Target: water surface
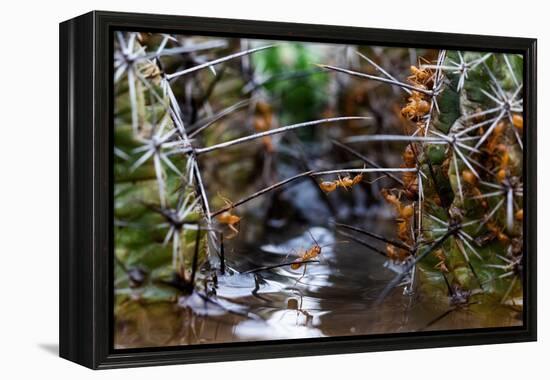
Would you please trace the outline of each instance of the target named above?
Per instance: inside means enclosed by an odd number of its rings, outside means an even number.
[[[403,287],[397,288],[380,304],[375,304],[375,300],[387,284],[396,274],[396,268],[389,265],[384,257],[335,234],[332,230],[322,227],[310,227],[290,236],[267,237],[264,244],[253,246],[236,243],[228,249],[228,262],[234,269],[219,277],[214,296],[209,300],[200,292],[180,297],[177,303],[128,301],[122,315],[118,315],[115,331],[115,344],[117,348],[142,347],[284,339],[326,337],[435,330],[514,326],[521,325],[521,312],[502,306],[471,305],[466,307],[452,308],[447,297],[435,298],[418,291],[413,296],[403,294]],[[313,245],[310,232],[323,249],[318,262],[308,264],[295,271],[288,266],[250,273],[245,273],[261,266],[276,265],[294,260],[300,251]],[[388,224],[382,223],[370,227],[381,232],[388,229]],[[372,244],[384,248],[379,242],[368,240]]]

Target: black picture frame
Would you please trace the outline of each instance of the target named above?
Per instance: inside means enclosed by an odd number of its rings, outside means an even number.
[[[536,251],[536,125],[537,121],[536,106],[536,39],[394,30],[225,19],[93,11],[60,24],[60,304],[60,356],[93,369],[315,355],[437,347],[535,341],[537,336]],[[443,48],[517,53],[524,55],[524,119],[529,127],[524,137],[524,173],[525,197],[524,248],[527,253],[524,268],[524,323],[523,327],[408,333],[380,335],[218,344],[144,349],[114,350],[112,330],[112,256],[113,252],[112,225],[112,63],[112,30],[148,31],[272,39],[410,47]]]

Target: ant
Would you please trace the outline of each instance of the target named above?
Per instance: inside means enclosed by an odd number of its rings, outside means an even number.
[[[510,175],[510,160],[511,160],[509,147],[503,141],[502,137],[505,133],[506,123],[502,121],[497,124],[492,135],[488,140],[486,151],[492,156],[492,160],[496,168],[496,176],[499,181],[502,182]]]
[[[473,172],[467,169],[464,169],[461,174],[462,175],[462,179],[468,184],[474,186],[477,184],[477,178],[473,173]]]
[[[418,177],[416,172],[409,171],[402,174],[403,184],[405,189],[405,193],[408,198],[411,199],[415,198],[418,193],[419,187],[418,181]],[[417,168],[417,154],[415,148],[412,144],[408,144],[402,156],[405,168]]]
[[[329,193],[335,190],[339,187],[341,187],[347,190],[360,183],[363,179],[363,174],[361,173],[353,177],[347,176],[343,177],[338,177],[338,179],[334,181],[324,181],[319,184],[320,188],[326,193]]]
[[[398,235],[401,240],[405,242],[410,242],[410,219],[414,214],[414,208],[411,204],[403,206],[400,198],[401,194],[400,192],[398,196],[394,194],[386,189],[382,189],[382,195],[385,200],[393,206],[398,216],[397,223],[398,221]]]
[[[290,268],[293,270],[299,270],[303,265],[304,269],[303,272],[296,282],[297,283],[301,281],[305,275],[307,267],[307,263],[312,260],[316,259],[322,252],[322,248],[326,247],[335,243],[328,244],[324,246],[320,246],[318,242],[314,237],[308,229],[309,234],[314,243],[314,245],[310,248],[299,253],[299,257],[290,264]]]
[[[401,109],[401,114],[410,120],[416,119],[417,120],[421,118],[429,112],[430,112],[431,107],[430,103],[426,99],[426,95],[418,91],[412,91],[411,95],[409,96],[407,105]],[[411,84],[425,90],[432,77],[432,72],[429,70],[420,68],[420,69],[415,66],[410,66],[411,75],[407,78]]]
[[[272,128],[273,122],[273,112],[271,107],[269,103],[262,101],[258,101],[256,104],[253,124],[254,128],[257,132],[264,132]],[[271,136],[264,136],[261,140],[267,152],[272,153],[274,149],[273,141]]]
[[[227,239],[231,239],[236,236],[240,231],[234,226],[239,223],[242,218],[231,213],[230,210],[234,208],[233,203],[229,199],[218,194],[229,208],[229,210],[225,211],[218,216],[217,215],[217,219],[219,223],[227,225],[229,229],[234,233],[228,236],[227,235]]]
[[[508,243],[510,240],[509,236],[503,232],[503,229],[495,223],[493,222],[488,222],[486,225],[488,230],[489,230],[492,235],[493,238],[496,237],[500,243]]]
[[[439,261],[435,266],[435,268],[436,268],[442,272],[448,273],[449,271],[448,267],[446,265],[446,257],[444,251],[440,249],[436,251],[435,250],[434,255]]]
[[[478,179],[471,170],[467,169],[463,169],[461,173],[461,177],[466,186],[467,191],[472,195],[472,199],[476,199],[478,203],[483,209],[487,209],[489,205],[488,204],[486,199],[483,195],[478,186]]]
[[[493,154],[501,142],[506,129],[506,124],[504,121],[500,121],[495,127],[492,134],[491,135],[487,140],[486,150],[487,150],[489,154]]]
[[[388,258],[392,261],[397,262],[403,262],[410,256],[410,252],[401,248],[393,246],[394,245],[388,244],[386,246],[386,254]]]
[[[431,79],[432,75],[431,71],[429,70],[420,68],[420,69],[413,65],[411,65],[410,68],[411,74],[407,79],[414,84],[420,84],[424,85]]]
[[[417,91],[413,91],[411,95],[408,99],[407,105],[400,110],[403,116],[410,120],[419,119],[425,115],[430,111],[430,106],[429,102],[425,100],[425,95]]]
[[[304,264],[304,273],[305,275],[305,266],[304,261],[308,261],[312,260],[316,258],[320,255],[322,251],[322,247],[318,243],[309,230],[307,231],[315,244],[309,249],[304,251],[298,256],[301,256],[297,259],[290,265],[291,269],[295,270],[299,269]]]
[[[345,176],[344,178],[340,178],[339,180],[340,186],[347,190],[348,188],[352,188],[355,185],[360,183],[363,179],[363,174],[358,174],[352,178],[349,176]]]
[[[510,158],[508,147],[504,144],[498,144],[494,149],[502,154],[498,158],[499,161],[498,166],[498,171],[496,175],[497,179],[502,182],[507,178],[509,174]]]
[[[512,123],[518,130],[523,131],[523,116],[518,114],[514,114],[512,117]]]
[[[325,193],[329,193],[335,190],[338,186],[338,180],[334,181],[322,181],[319,185],[319,186]]]

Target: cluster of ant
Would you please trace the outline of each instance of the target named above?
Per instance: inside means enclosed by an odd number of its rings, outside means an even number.
[[[403,187],[400,189],[382,189],[381,193],[385,201],[393,207],[396,215],[397,233],[398,238],[404,243],[409,246],[414,246],[414,239],[411,232],[411,221],[415,213],[415,209],[412,203],[407,204],[403,204],[402,195],[411,202],[417,199],[419,189],[418,176],[414,171],[402,172]],[[425,128],[424,119],[425,115],[429,113],[431,108],[430,100],[426,94],[418,91],[412,90],[406,104],[401,110],[401,115],[411,122],[415,122],[419,131]],[[419,68],[414,65],[410,67],[411,75],[407,78],[410,84],[415,88],[427,90],[434,86],[434,74],[432,70]],[[402,156],[403,162],[401,167],[413,169],[418,167],[418,157],[419,153],[414,144],[411,143],[406,146]],[[389,259],[396,262],[403,262],[410,257],[411,252],[391,244],[386,244],[386,252]]]
[[[431,105],[428,97],[425,93],[413,90],[410,95],[406,105],[401,110],[401,114],[409,120],[419,121],[430,111]],[[410,66],[411,74],[408,79],[412,86],[419,89],[428,90],[433,84],[433,72],[429,69],[422,69],[415,66]]]
[[[477,129],[477,135],[468,138],[480,140],[470,155],[476,158],[470,158],[480,169],[480,175],[466,162],[467,167],[457,172],[458,167],[452,168],[452,156],[446,155],[439,167],[440,172],[451,182],[451,173],[458,177],[461,195],[443,206],[437,190],[432,192],[430,201],[437,207],[443,207],[449,214],[449,220],[446,224],[450,230],[451,219],[461,221],[466,213],[481,214],[479,221],[474,220],[469,223],[479,225],[474,236],[466,243],[481,248],[490,242],[497,241],[504,249],[505,254],[498,248],[496,256],[503,264],[482,263],[483,267],[500,269],[505,272],[486,281],[515,276],[505,294],[506,298],[519,277],[521,279],[523,253],[521,227],[523,219],[523,208],[515,202],[514,196],[522,197],[523,193],[520,175],[517,171],[521,169],[521,154],[518,150],[523,132],[523,118],[520,112],[509,112],[507,118],[500,118],[490,127]],[[403,188],[382,189],[383,198],[395,209],[398,238],[408,246],[414,246],[422,237],[416,235],[412,224],[416,213],[423,212],[414,208],[414,202],[418,200],[419,184],[420,171],[426,160],[425,144],[412,142],[407,145],[403,154],[403,168],[418,168],[418,172],[403,172]],[[428,92],[411,91],[406,104],[401,110],[401,115],[408,121],[416,125],[415,135],[427,135],[430,122],[425,122],[433,108],[429,93],[433,91],[435,74],[431,69],[412,66],[408,79],[411,86]],[[430,253],[437,259],[435,268],[444,274],[453,271],[449,266],[448,254],[443,249],[437,249]],[[404,262],[411,258],[410,251],[388,244],[386,248],[388,258],[396,262]],[[491,125],[487,112],[477,108],[469,121],[475,125],[484,123]],[[497,212],[502,205],[506,208],[505,217],[500,216]],[[482,188],[497,189],[493,193],[483,192]],[[500,202],[489,203],[496,197],[503,197]],[[478,278],[467,257],[465,257],[475,277]],[[510,140],[515,136],[519,144],[515,144]],[[447,287],[454,289],[458,284]],[[474,203],[466,204],[464,199]],[[456,245],[462,245],[459,238]],[[434,178],[434,187],[438,186]],[[452,149],[447,151],[456,154]],[[485,284],[480,282],[481,288]]]

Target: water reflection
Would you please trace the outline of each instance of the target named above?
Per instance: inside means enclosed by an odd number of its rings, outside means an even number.
[[[403,295],[402,290],[397,289],[379,306],[373,302],[395,273],[382,256],[368,251],[354,242],[341,239],[333,231],[323,227],[312,227],[284,240],[279,237],[271,243],[256,247],[242,246],[230,251],[229,259],[232,267],[241,272],[253,270],[258,263],[275,265],[295,259],[300,251],[312,245],[314,239],[323,249],[318,262],[305,265],[294,271],[290,265],[249,273],[230,272],[218,277],[215,297],[196,292],[179,298],[177,303],[144,303],[139,301],[126,301],[117,318],[115,340],[117,348],[281,339],[373,334],[425,330],[452,329],[521,325],[521,312],[502,306],[476,304],[463,308],[450,309],[447,297],[424,296],[421,292],[412,297]],[[384,224],[370,227],[380,230]]]

